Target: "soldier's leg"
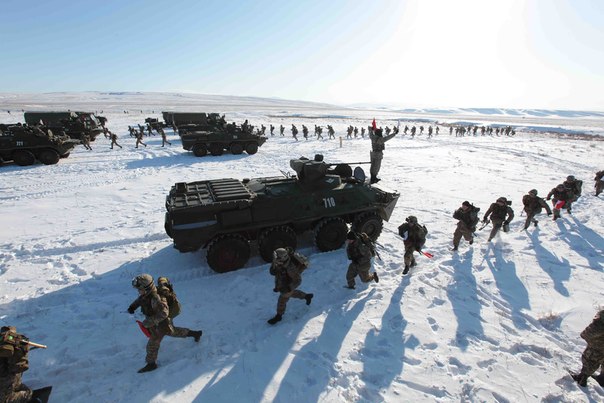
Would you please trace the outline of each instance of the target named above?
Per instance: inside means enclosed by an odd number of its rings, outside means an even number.
[[[162,332],[157,329],[150,330],[151,334],[146,347],[146,358],[145,360],[147,364],[156,363],[161,342],[164,336],[163,332]]]
[[[495,236],[501,227],[503,222],[504,221],[498,220],[492,220],[494,219],[491,220],[492,224],[492,229],[489,236],[488,241],[492,240]]]
[[[355,278],[358,274],[357,265],[351,262],[349,265],[346,275],[347,286],[351,288],[355,286]]]
[[[291,292],[291,298],[302,299],[306,299],[307,293],[304,292],[300,290],[296,289]]]
[[[581,373],[589,377],[601,366],[604,361],[604,352],[602,351],[593,349],[588,346],[585,350],[582,355],[582,365]]]
[[[462,237],[462,231],[458,222],[458,225],[453,235],[453,246],[454,250],[457,250],[461,239]]]
[[[414,261],[413,253],[414,251],[414,247],[405,245],[404,263],[406,268],[410,267],[411,265]]]
[[[371,275],[369,271],[370,267],[367,268],[367,269],[359,271],[359,275],[362,281],[362,282],[366,283],[374,281],[374,276],[372,272]]]
[[[32,390],[23,384],[21,382],[22,373],[14,375],[0,378],[0,402],[23,403],[29,402],[32,397]]]
[[[602,181],[598,181],[596,184],[595,188],[596,190],[596,197],[603,191],[604,187],[604,182]]]
[[[190,333],[190,329],[186,328],[178,327],[175,326],[173,327],[174,331],[170,334],[168,336],[179,338],[183,338],[188,337],[189,333]]]
[[[527,216],[524,227],[525,230],[528,229],[529,226],[535,215],[535,213],[534,212],[528,213],[530,212],[527,212]]]
[[[293,292],[290,292],[286,293],[281,293],[278,299],[277,308],[277,314],[282,315],[285,313],[286,307],[287,302],[291,296],[292,296]]]

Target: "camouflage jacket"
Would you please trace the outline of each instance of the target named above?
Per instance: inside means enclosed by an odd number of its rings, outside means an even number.
[[[453,214],[453,218],[463,222],[469,230],[475,231],[475,228],[479,220],[478,216],[479,208],[472,206],[466,210],[462,208],[458,208]]]
[[[554,200],[558,200],[567,201],[572,199],[573,197],[572,192],[568,189],[562,190],[564,191],[560,191],[556,188],[554,188],[548,193],[547,198],[548,200],[553,197]]]
[[[412,225],[408,223],[404,223],[398,227],[399,235],[403,238],[405,246],[410,246],[419,251],[423,246],[425,244],[426,236],[428,232],[427,228],[423,225],[418,224]]]
[[[29,369],[28,355],[29,349],[29,345],[21,341],[23,337],[24,341],[28,340],[23,336],[15,332],[15,328],[10,326],[10,330],[6,333],[4,331],[1,335],[3,341],[5,336],[9,334],[13,336],[12,342],[7,342],[1,341],[0,350],[0,378],[10,377],[16,374],[19,374]]]
[[[158,327],[165,330],[170,328],[169,317],[169,308],[165,297],[159,295],[155,287],[146,294],[138,297],[129,307],[134,310],[140,307],[146,318],[145,321],[145,326],[150,327]]]
[[[524,211],[528,214],[533,213],[540,213],[543,207],[546,209],[547,214],[551,214],[551,210],[547,203],[541,197],[528,195],[524,195],[522,200],[524,207]]]
[[[591,324],[586,327],[583,331],[580,336],[586,341],[589,347],[597,350],[604,351],[604,309],[596,315]]]
[[[348,257],[353,263],[360,264],[366,264],[371,262],[372,255],[370,246],[365,244],[361,239],[355,239],[347,245],[346,251]]]
[[[282,292],[288,292],[294,290],[300,286],[302,279],[301,274],[305,267],[299,264],[296,258],[290,255],[290,258],[285,265],[278,265],[272,262],[270,269],[270,274],[275,276],[275,291]]]
[[[502,221],[507,220],[509,223],[514,217],[514,213],[511,207],[507,205],[501,206],[496,203],[492,203],[489,208],[486,212],[483,218],[483,222],[490,218],[492,220],[500,220]]]
[[[391,134],[386,136],[379,136],[371,132],[369,134],[370,140],[371,138],[372,150],[375,152],[382,152],[385,148],[385,142],[395,137],[396,133]]]

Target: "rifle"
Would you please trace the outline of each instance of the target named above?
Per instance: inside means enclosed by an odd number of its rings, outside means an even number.
[[[482,221],[484,222],[483,226],[482,226],[477,230],[479,231],[483,229],[490,224],[490,220],[487,219],[486,221]]]
[[[343,164],[352,165],[356,165],[371,164],[371,162],[338,162],[336,163],[326,163],[327,166],[333,166]]]

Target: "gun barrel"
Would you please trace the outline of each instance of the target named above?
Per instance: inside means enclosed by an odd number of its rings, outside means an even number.
[[[45,345],[29,341],[26,342],[26,343],[31,346],[34,347],[46,349],[48,347]]]
[[[339,162],[335,163],[327,163],[328,166],[339,165],[341,164],[356,165],[371,164],[371,162]]]

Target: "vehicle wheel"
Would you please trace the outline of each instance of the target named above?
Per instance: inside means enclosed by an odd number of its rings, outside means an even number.
[[[343,219],[336,217],[322,219],[315,228],[315,243],[319,250],[323,252],[339,249],[345,243],[348,230],[348,227],[346,223]]]
[[[70,156],[70,152],[68,152],[66,153],[61,155],[60,158],[66,158]]]
[[[22,166],[26,166],[31,165],[35,162],[35,158],[34,154],[27,150],[17,150],[13,155],[13,160],[17,165]]]
[[[353,231],[359,233],[363,232],[367,234],[369,238],[374,241],[378,238],[381,233],[383,226],[383,221],[379,215],[375,212],[366,212],[358,215],[354,220],[352,226]]]
[[[44,149],[39,153],[38,158],[43,164],[47,165],[51,165],[55,164],[59,161],[60,157],[60,155],[55,150],[51,149]]]
[[[219,156],[223,154],[223,146],[220,144],[218,144],[214,143],[216,144],[212,144],[209,146],[209,150],[212,156]]]
[[[258,243],[259,253],[266,262],[272,262],[274,249],[281,248],[290,247],[295,250],[297,245],[297,237],[295,231],[291,228],[287,226],[280,226],[278,227],[274,227],[263,231],[258,238]]]
[[[235,155],[239,155],[243,153],[243,146],[239,143],[233,143],[230,147],[230,149],[231,153]]]
[[[215,271],[219,273],[224,273],[242,268],[246,263],[250,256],[250,249],[248,241],[240,235],[233,234],[231,235],[223,235],[219,236],[212,241],[208,247],[207,257],[207,261],[210,267]]]
[[[251,155],[255,154],[258,150],[258,144],[256,143],[248,143],[246,146],[246,153],[250,155]]]
[[[193,152],[196,157],[202,157],[206,155],[207,155],[207,146],[206,148],[205,144],[195,144],[192,149]]]

